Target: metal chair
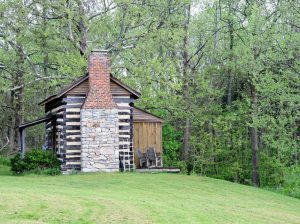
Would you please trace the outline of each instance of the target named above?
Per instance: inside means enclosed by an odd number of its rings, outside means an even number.
[[[149,164],[147,157],[142,153],[140,149],[137,149],[137,155],[139,159],[140,167],[144,167],[143,165],[144,163],[146,168],[147,166],[148,168]]]
[[[161,167],[162,165],[162,163],[161,156],[157,156],[157,155],[154,148],[152,147],[151,147],[147,149],[147,157],[150,165],[151,164],[153,166],[152,164],[154,163],[154,166],[157,167]],[[158,165],[159,164],[161,165]]]

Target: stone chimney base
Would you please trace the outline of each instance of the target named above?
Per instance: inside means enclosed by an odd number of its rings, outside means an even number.
[[[81,111],[81,170],[84,172],[96,172],[100,171],[107,172],[112,172],[119,171],[119,130],[118,109],[86,109],[82,108]]]

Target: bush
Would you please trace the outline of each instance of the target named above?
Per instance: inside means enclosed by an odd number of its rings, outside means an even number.
[[[0,156],[0,165],[9,166],[10,164],[10,158],[2,156]]]
[[[18,154],[14,157],[11,160],[11,168],[12,172],[16,175],[19,175],[25,173],[46,174],[51,175],[55,175],[59,173],[60,173],[60,162],[56,157],[56,155],[52,153],[54,152],[42,150],[32,150],[30,151],[25,153],[24,159],[22,160],[20,156],[20,154]]]
[[[260,154],[260,168],[259,170],[260,172],[261,186],[267,187],[268,186],[281,186],[284,181],[284,166],[279,159],[274,156],[268,156],[267,154],[261,153]]]
[[[283,184],[279,187],[276,190],[280,192],[293,197],[300,198],[300,166],[294,166],[296,167],[287,168],[285,171],[285,176]]]

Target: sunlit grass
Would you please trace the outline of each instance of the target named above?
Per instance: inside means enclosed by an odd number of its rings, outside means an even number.
[[[282,223],[287,224],[300,223],[300,200],[275,193],[250,187],[219,180],[202,177],[173,174],[153,174],[125,173],[99,174],[90,174],[51,176],[0,176],[0,223],[223,223]],[[2,174],[8,174],[8,170],[0,172]]]

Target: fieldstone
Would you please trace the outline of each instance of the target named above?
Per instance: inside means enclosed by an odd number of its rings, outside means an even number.
[[[119,141],[118,110],[116,109],[111,110],[101,109],[82,109],[81,112],[81,131],[81,143],[82,171],[85,172],[103,171],[107,172],[118,171],[119,169]]]

